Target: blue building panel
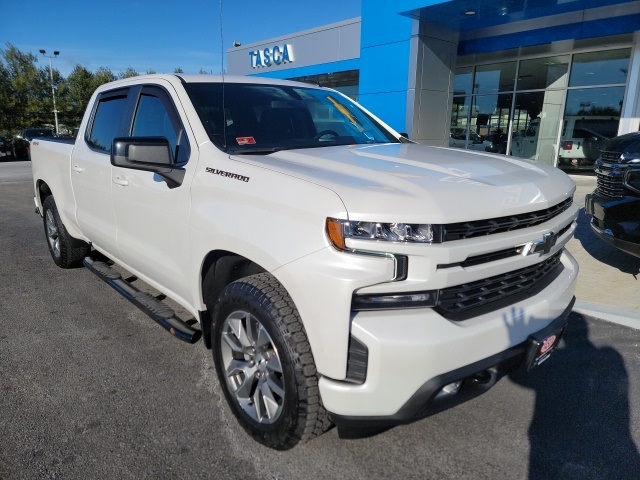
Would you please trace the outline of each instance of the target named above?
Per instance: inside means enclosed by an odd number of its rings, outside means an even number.
[[[405,132],[406,101],[407,91],[401,92],[393,92],[362,94],[359,95],[358,102],[397,131],[401,132]]]
[[[362,4],[361,49],[407,40],[411,34],[412,19],[399,13],[403,11],[407,11],[433,4],[443,3],[443,0],[423,0],[419,1],[413,0],[409,1],[397,2],[385,0],[363,0]]]
[[[362,49],[360,61],[361,65],[360,88],[360,94],[391,92],[406,90],[408,85],[408,75],[410,55],[410,39],[403,40],[405,41],[381,45]]]
[[[532,46],[566,40],[575,40],[634,32],[640,28],[640,14],[617,17],[614,21],[607,19],[555,26],[510,34],[477,39],[463,40],[458,44],[458,55],[467,55],[481,53],[487,53],[504,50],[506,44],[521,47]]]

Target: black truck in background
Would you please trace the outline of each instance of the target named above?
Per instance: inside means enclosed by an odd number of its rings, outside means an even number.
[[[586,197],[585,204],[586,213],[592,216],[591,225],[594,232],[603,240],[619,249],[640,258],[640,132],[634,132],[611,139],[604,147],[595,164],[595,171],[597,175],[597,187],[594,192]]]

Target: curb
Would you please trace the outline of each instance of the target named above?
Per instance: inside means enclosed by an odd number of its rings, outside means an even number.
[[[613,323],[640,330],[640,313],[602,305],[579,301],[574,304],[573,312],[591,316]]]

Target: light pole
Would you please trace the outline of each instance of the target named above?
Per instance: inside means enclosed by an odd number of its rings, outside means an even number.
[[[53,56],[49,55],[46,55],[46,52],[43,48],[38,51],[44,56],[48,57],[49,59],[50,74],[52,95],[53,103],[53,111],[55,119],[55,131],[57,136],[59,134],[58,115],[57,117],[58,112],[56,106],[55,92],[54,87],[54,83],[52,69],[52,58],[56,58],[60,52],[56,51],[53,52]]]

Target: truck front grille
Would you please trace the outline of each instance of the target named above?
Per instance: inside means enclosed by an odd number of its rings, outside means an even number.
[[[500,301],[511,296],[528,292],[535,288],[540,286],[547,277],[560,263],[561,250],[541,263],[503,274],[480,280],[440,290],[438,304],[435,310],[447,319],[454,320],[463,320],[479,313],[480,309],[492,310],[500,307]]]
[[[570,207],[573,201],[571,197],[562,202],[549,208],[528,213],[508,216],[491,219],[456,223],[442,225],[442,235],[443,241],[450,241],[476,237],[531,227],[545,222],[559,215]]]
[[[466,268],[487,263],[517,256],[522,254],[523,245],[517,246],[498,251],[468,257],[465,261],[448,264],[439,264],[437,269],[443,269],[457,267],[461,267]],[[560,238],[570,229],[574,222],[570,222],[557,232],[557,237]]]
[[[621,165],[618,163],[621,153],[616,152],[604,151],[601,155],[596,164],[595,170],[597,175],[597,193],[604,197],[615,198],[619,198],[624,195],[623,182],[623,168],[627,165]]]

